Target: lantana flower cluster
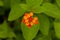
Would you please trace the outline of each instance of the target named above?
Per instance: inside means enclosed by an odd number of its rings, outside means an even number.
[[[34,24],[38,24],[38,17],[33,17],[33,12],[29,12],[31,13],[25,13],[23,17],[22,22],[29,28],[33,26]]]

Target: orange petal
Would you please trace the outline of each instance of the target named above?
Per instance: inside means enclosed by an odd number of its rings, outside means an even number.
[[[23,19],[27,19],[26,15],[25,17],[24,15]]]
[[[33,25],[33,22],[29,23],[32,25]]]
[[[28,19],[24,21],[27,23],[28,21]]]
[[[29,24],[29,22],[27,22],[26,25],[27,27]]]
[[[32,21],[34,24],[38,24],[38,20],[34,20]]]
[[[36,21],[35,24],[38,24],[40,22]]]
[[[29,18],[30,17],[29,13],[27,17]]]
[[[33,20],[32,23],[35,23],[37,21]]]
[[[24,16],[26,16],[28,18],[31,16],[27,13],[26,12]]]
[[[38,17],[34,17],[34,20],[38,20]]]
[[[27,14],[26,12],[24,16],[28,16],[28,12]]]
[[[31,28],[32,25],[30,24],[26,26],[29,28]]]
[[[33,12],[29,12],[31,13],[28,15],[33,16]]]
[[[23,23],[27,23],[29,21],[24,19],[22,21]]]
[[[31,17],[28,19],[29,21],[30,22],[34,19]]]

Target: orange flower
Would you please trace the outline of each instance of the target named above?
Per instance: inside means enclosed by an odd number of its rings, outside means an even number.
[[[38,18],[36,17],[35,16],[32,22],[35,24],[38,24]]]
[[[33,12],[29,12],[31,13],[28,15],[33,16]]]
[[[31,22],[35,24],[35,20],[34,20]]]
[[[27,23],[29,21],[24,19],[22,21],[23,23]]]
[[[24,16],[26,16],[28,18],[31,16],[27,13],[26,12]]]
[[[33,24],[38,24],[38,21],[37,21]]]
[[[34,19],[31,17],[28,19],[29,21],[30,22]]]
[[[33,22],[29,23],[32,25],[33,25]]]
[[[26,26],[28,26],[28,28],[31,28],[32,25],[30,24]]]
[[[34,17],[34,20],[38,20],[38,17]]]
[[[26,25],[27,27],[29,24],[29,22],[27,22]]]
[[[23,18],[22,22],[26,24],[25,25],[29,28],[33,26],[31,25],[38,24],[38,17],[33,17],[33,12],[29,12],[31,13],[25,13],[24,17]]]
[[[25,22],[27,23],[28,22],[28,18]]]
[[[26,12],[24,16],[28,16],[28,12],[27,14]]]
[[[26,15],[25,17],[24,15],[23,19],[27,19]]]

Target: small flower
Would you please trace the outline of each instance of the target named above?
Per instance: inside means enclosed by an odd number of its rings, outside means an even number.
[[[27,19],[26,15],[25,17],[24,15],[23,19]]]
[[[31,16],[27,13],[26,12],[24,16],[28,18]]]
[[[38,24],[38,17],[33,17],[33,12],[29,12],[31,13],[25,13],[22,21],[28,28],[31,28],[34,24]]]
[[[29,24],[29,22],[27,22],[26,25],[27,27]]]
[[[27,25],[29,29],[32,25],[32,23],[31,25],[28,21],[26,24],[26,27]]]
[[[30,22],[28,26],[27,24],[28,28],[31,28],[32,24],[31,26]]]
[[[35,24],[36,21],[34,20],[31,22]]]
[[[28,15],[33,16],[33,12],[29,12],[31,13]]]
[[[22,21],[23,23],[27,23],[28,22],[27,18],[26,21],[24,18]]]
[[[34,20],[38,20],[38,17],[34,17]]]
[[[29,20],[30,23],[33,19],[32,17],[29,17],[28,21]]]
[[[29,23],[32,25],[33,25],[33,22]]]

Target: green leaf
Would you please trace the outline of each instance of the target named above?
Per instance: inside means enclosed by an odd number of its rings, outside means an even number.
[[[27,9],[28,8],[26,4],[18,4],[20,5],[16,5],[13,7],[12,8],[9,15],[8,20],[11,21],[15,20],[22,16],[23,16]]]
[[[57,5],[60,7],[60,0],[56,0]]]
[[[43,12],[49,16],[56,18],[60,18],[60,10],[57,8],[58,7],[50,3],[44,3],[42,7],[41,5],[41,10],[43,10]]]
[[[42,36],[43,35],[39,32],[35,38],[34,40],[43,40]]]
[[[3,1],[0,0],[0,6],[3,6]]]
[[[8,38],[15,38],[16,36],[12,29],[9,27],[8,30]]]
[[[39,25],[34,25],[29,29],[25,24],[21,23],[21,29],[23,33],[23,35],[25,39],[26,40],[33,40],[31,39],[35,38],[36,35],[39,29]]]
[[[8,37],[7,33],[8,35],[8,27],[6,21],[4,21],[3,24],[0,24],[0,38],[7,38]]]
[[[54,26],[56,37],[60,39],[60,22],[58,22],[57,19],[54,23]]]
[[[38,6],[44,1],[42,0],[26,0],[27,5],[31,7],[37,6],[38,4]]]
[[[12,7],[17,4],[20,4],[20,0],[11,0],[11,4],[10,2],[11,6]]]
[[[12,38],[16,36],[14,34],[8,25],[6,21],[5,20],[3,24],[0,24],[0,38]]]
[[[42,36],[44,37],[38,37],[34,40],[53,40],[50,38],[46,37]]]
[[[34,40],[53,40],[49,37],[51,36],[45,36],[39,33],[35,38]]]
[[[20,33],[16,33],[16,40],[24,40],[23,35]]]
[[[50,24],[50,22],[48,16],[44,15],[45,14],[42,14],[38,15],[38,16],[40,24],[40,30],[42,33],[42,34],[47,36],[49,32]]]
[[[44,11],[42,9],[41,11],[41,6],[35,6],[30,10],[34,12],[34,13],[38,13],[38,14]]]

